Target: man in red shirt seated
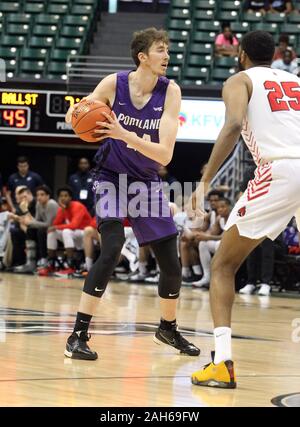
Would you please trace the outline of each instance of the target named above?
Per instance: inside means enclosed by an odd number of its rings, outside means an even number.
[[[46,267],[39,270],[39,275],[46,276],[52,273],[59,277],[68,277],[73,274],[75,270],[74,265],[74,252],[75,248],[79,250],[82,248],[84,228],[90,225],[92,218],[84,205],[77,201],[72,201],[72,192],[70,188],[66,186],[59,189],[57,193],[58,201],[60,207],[54,220],[52,226],[48,228],[47,242],[48,256],[48,263]],[[57,252],[58,241],[63,242],[67,257],[66,266],[55,272],[56,250]]]

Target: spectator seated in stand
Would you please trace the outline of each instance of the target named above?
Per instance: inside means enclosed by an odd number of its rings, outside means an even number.
[[[20,186],[16,188],[14,198],[16,201],[15,213],[10,213],[10,218],[12,222],[10,229],[11,240],[13,247],[13,256],[12,258],[13,272],[18,273],[25,273],[23,272],[33,273],[36,267],[36,231],[28,228],[28,227],[25,223],[27,219],[35,216],[36,206],[36,202],[30,189],[24,186]],[[26,249],[26,256],[25,253],[25,247]]]
[[[236,57],[238,54],[238,47],[239,43],[237,39],[233,34],[229,23],[222,23],[222,33],[217,36],[215,42],[215,56],[218,57],[226,56],[229,57]]]
[[[219,200],[223,197],[223,193],[216,190],[211,190],[207,197],[209,204],[209,211],[206,215],[203,221],[196,218],[196,219],[191,222],[185,213],[184,221],[181,234],[180,232],[180,241],[179,245],[182,268],[182,284],[191,286],[193,282],[199,281],[202,276],[202,269],[199,261],[198,242],[197,238],[198,232],[205,232],[212,228],[216,221],[217,215],[217,209]],[[182,217],[182,212],[174,217],[175,223]]]
[[[9,212],[5,207],[5,203],[4,198],[0,199],[0,271],[4,269],[4,259],[6,251],[8,244],[10,232],[9,231],[10,227],[10,223]]]
[[[101,242],[101,238],[97,228],[97,224],[96,217],[93,217],[90,224],[84,228],[83,239],[83,245],[85,260],[84,268],[75,272],[73,276],[76,278],[85,278],[93,266],[96,248],[99,247],[100,249]]]
[[[148,265],[150,254],[150,246],[137,247],[139,246],[137,244],[136,246],[136,253],[138,260],[138,266],[137,270],[131,273],[128,278],[128,282],[131,283],[137,283],[144,282],[148,275]]]
[[[26,186],[31,192],[34,195],[37,187],[44,184],[43,180],[40,175],[34,172],[29,169],[29,162],[27,157],[22,156],[17,158],[17,166],[18,172],[15,173],[9,176],[6,194],[7,201],[13,213],[17,212],[16,211],[16,206],[15,191],[18,186]]]
[[[257,289],[257,282],[260,281],[260,288],[258,291],[258,295],[263,296],[269,296],[271,292],[271,286],[270,282],[272,281],[274,270],[274,244],[272,240],[266,238],[259,246],[254,249],[247,259],[247,284],[243,288],[239,290],[239,293],[245,295],[254,294]]]
[[[268,0],[246,0],[244,3],[244,10],[248,13],[256,13],[258,12],[264,15],[266,14],[270,7],[270,1]]]
[[[219,200],[217,210],[218,215],[215,223],[212,227],[207,233],[202,231],[197,233],[196,238],[199,244],[199,255],[203,272],[203,277],[198,281],[193,282],[193,286],[197,288],[208,287],[210,280],[210,272],[211,256],[215,254],[219,246],[225,226],[231,211],[231,203],[229,199],[225,198]]]
[[[290,73],[294,73],[296,72],[298,68],[298,64],[296,59],[293,60],[293,55],[291,51],[290,50],[286,50],[283,55],[283,59],[279,59],[275,61],[271,64],[271,68],[286,71]]]
[[[270,0],[270,7],[269,12],[272,13],[285,13],[286,15],[291,13],[293,10],[293,4],[291,0]]]
[[[299,234],[295,218],[294,217],[286,228],[283,233],[283,238],[284,242],[288,249],[288,254],[291,254],[300,255],[299,238]]]
[[[35,216],[27,215],[21,221],[22,224],[26,226],[28,230],[36,230],[37,247],[38,261],[37,266],[40,267],[46,264],[47,250],[47,230],[51,225],[57,213],[58,205],[56,201],[50,198],[51,196],[51,191],[49,187],[45,185],[43,185],[36,188],[36,211]],[[18,273],[28,273],[33,272],[31,264],[26,263],[25,265],[18,267]]]
[[[54,220],[52,226],[48,228],[47,242],[48,256],[48,261],[46,266],[38,271],[39,275],[46,276],[54,272],[56,277],[70,277],[75,271],[75,248],[80,251],[83,246],[83,236],[85,227],[90,226],[92,218],[84,205],[77,201],[72,201],[72,190],[67,186],[60,188],[57,192],[58,202],[60,207]],[[63,267],[56,271],[56,260],[58,245],[58,241],[62,241],[67,257],[66,262]]]
[[[289,49],[292,53],[292,59],[294,60],[297,56],[295,51],[290,47],[289,46],[289,35],[285,33],[281,33],[279,37],[279,43],[275,50],[274,56],[273,58],[273,62],[279,59],[283,59],[285,51]]]

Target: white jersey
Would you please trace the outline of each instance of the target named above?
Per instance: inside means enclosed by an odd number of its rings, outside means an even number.
[[[265,67],[254,67],[244,71],[252,81],[253,89],[252,95],[248,105],[247,116],[244,120],[242,134],[243,138],[251,153],[256,164],[259,165],[277,159],[297,158],[300,159],[300,79],[295,75],[281,70],[277,70]]]

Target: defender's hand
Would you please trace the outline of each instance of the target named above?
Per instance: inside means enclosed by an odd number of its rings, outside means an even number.
[[[209,188],[209,183],[204,182],[200,182],[200,183],[190,198],[186,208],[187,213],[189,218],[192,219],[196,218],[196,217],[200,218],[204,221],[206,213],[204,207],[204,202],[206,194]]]

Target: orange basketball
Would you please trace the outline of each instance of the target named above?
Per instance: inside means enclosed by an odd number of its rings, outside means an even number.
[[[82,100],[79,104],[74,110],[72,114],[72,126],[75,133],[84,141],[88,142],[97,143],[96,138],[101,137],[101,134],[95,133],[95,129],[101,129],[101,126],[95,124],[98,121],[106,122],[107,118],[102,114],[105,112],[110,115],[111,114],[111,110],[107,105],[100,101],[90,100]]]

